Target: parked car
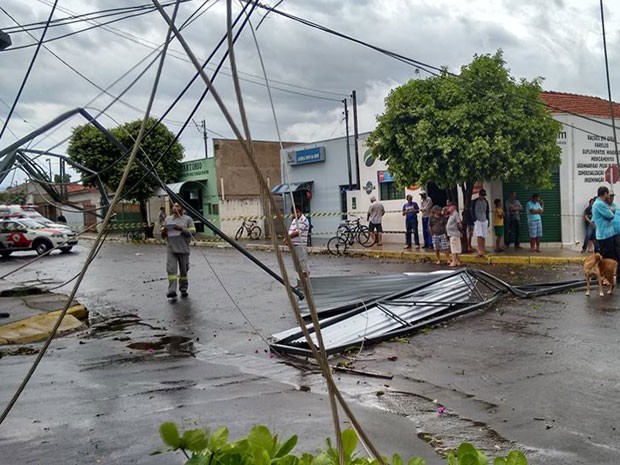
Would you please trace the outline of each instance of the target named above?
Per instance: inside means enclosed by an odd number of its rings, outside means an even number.
[[[15,251],[23,251],[34,250],[40,255],[55,247],[59,247],[59,250],[64,253],[71,251],[78,241],[75,233],[67,229],[51,228],[46,225],[31,219],[26,218],[24,219],[10,219],[0,221],[0,256],[4,257],[8,256]]]
[[[37,211],[35,206],[31,205],[0,205],[0,218],[5,219],[20,219],[27,218],[32,219],[44,224],[49,227],[60,229],[72,229],[66,224],[56,223],[42,215]]]

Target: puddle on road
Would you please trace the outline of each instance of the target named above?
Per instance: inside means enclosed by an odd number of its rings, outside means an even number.
[[[144,322],[138,315],[128,313],[114,316],[99,316],[92,319],[90,326],[89,333],[89,337],[106,337],[111,332],[122,332],[133,326],[145,326],[154,330],[161,330],[166,328],[154,326]]]
[[[172,355],[179,356],[194,356],[194,344],[192,339],[185,336],[172,335],[170,336],[164,336],[156,340],[148,341],[138,341],[127,344],[127,347],[134,350],[143,350],[151,352],[165,350]]]

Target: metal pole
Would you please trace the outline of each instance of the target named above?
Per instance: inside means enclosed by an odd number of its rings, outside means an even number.
[[[616,131],[614,108],[612,97],[610,81],[608,57],[607,51],[605,27],[604,16],[603,0],[600,0],[601,20],[603,40],[605,63],[606,75],[608,94],[609,105],[612,124],[614,145],[616,161],[616,166],[620,172],[620,160],[618,152],[618,145]],[[613,181],[613,175],[610,179],[610,181]]]
[[[46,158],[45,161],[47,161],[48,164],[49,180],[50,183],[53,183],[52,175],[51,160],[50,158]]]
[[[353,114],[354,136],[354,150],[355,156],[356,178],[356,188],[360,190],[361,183],[360,178],[359,141],[358,123],[357,110],[357,105],[356,90],[353,90],[351,95],[352,99]]]
[[[345,127],[346,131],[346,147],[347,159],[348,175],[349,191],[352,190],[352,174],[351,159],[349,133],[348,116],[348,112],[347,99],[343,99],[342,101],[344,104]]]
[[[206,126],[206,120],[203,119],[202,121],[203,137],[204,142],[205,158],[208,158],[208,140]]]

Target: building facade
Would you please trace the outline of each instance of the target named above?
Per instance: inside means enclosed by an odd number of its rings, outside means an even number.
[[[212,139],[214,157],[182,162],[182,174],[178,182],[167,185],[213,224],[229,236],[233,236],[245,217],[256,218],[264,232],[265,200],[261,194],[258,180],[239,141],[235,139]],[[271,141],[252,141],[253,153],[261,173],[269,186],[278,185],[280,181],[280,143]],[[159,189],[149,203],[149,217],[151,222],[157,222],[158,212],[163,205],[169,214],[170,204],[168,197],[163,189]],[[197,231],[211,237],[213,232],[197,223]],[[291,146],[292,142],[284,142],[284,146]]]
[[[485,188],[490,206],[497,197],[504,203],[513,190],[524,206],[533,193],[539,193],[546,203],[543,218],[543,246],[580,249],[585,233],[583,214],[590,198],[595,196],[599,185],[607,185],[612,190],[619,190],[615,183],[606,182],[605,173],[618,163],[613,132],[609,101],[595,97],[553,92],[542,92],[541,98],[555,119],[564,125],[557,138],[561,151],[561,165],[552,171],[553,187],[548,189],[527,185],[518,181],[504,183],[497,180],[487,180],[474,188],[474,199],[481,186]],[[365,218],[372,195],[383,203],[386,211],[383,221],[384,230],[388,231],[384,238],[386,242],[404,242],[404,222],[401,211],[406,195],[411,194],[416,202],[420,203],[419,191],[422,186],[408,186],[405,190],[396,188],[386,163],[372,158],[366,143],[367,133],[359,136],[358,159],[353,161],[353,184],[357,184],[355,174],[355,164],[359,167],[360,188],[348,190],[346,137],[292,147],[281,152],[283,180],[288,178],[292,190],[311,187],[311,203],[308,207],[315,229],[323,233],[335,232],[340,220],[339,211]],[[448,193],[432,183],[423,186],[436,205],[445,206]],[[521,241],[528,243],[526,213],[522,213]],[[306,149],[324,149],[323,155],[312,153],[309,161],[305,164]],[[614,117],[620,120],[620,105],[613,104]],[[492,227],[488,229],[487,244],[494,239]],[[457,193],[461,209],[463,202],[460,189]],[[296,157],[302,157],[301,164]]]

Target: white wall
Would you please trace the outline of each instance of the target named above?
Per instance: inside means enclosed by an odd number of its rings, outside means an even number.
[[[264,222],[262,218],[263,212],[259,197],[239,200],[231,200],[227,199],[219,202],[220,220],[220,227],[224,233],[234,238],[236,232],[242,223],[241,217],[261,217],[261,219],[256,221],[263,231],[262,237],[264,238]]]
[[[311,213],[321,213],[325,216],[312,216],[313,234],[326,235],[336,231],[342,217],[338,214],[341,210],[339,185],[348,185],[348,167],[346,153],[346,138],[339,138],[329,140],[289,147],[281,151],[282,183],[313,181],[313,196],[311,202]],[[294,166],[287,163],[286,152],[297,151],[316,147],[325,147],[325,161]],[[351,167],[352,183],[356,184],[355,157],[354,141],[351,135],[350,140]],[[290,205],[290,195],[286,195],[285,200],[285,213],[289,213]]]

